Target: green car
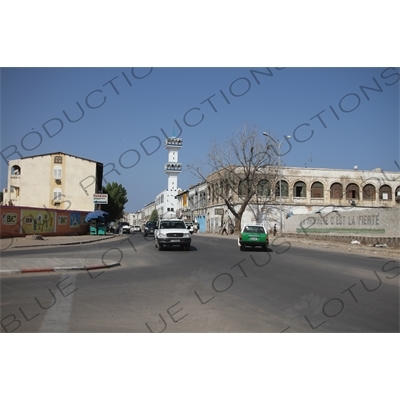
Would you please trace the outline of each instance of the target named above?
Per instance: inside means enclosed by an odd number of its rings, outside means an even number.
[[[264,248],[262,249],[267,249],[269,243],[268,234],[266,230],[263,225],[245,225],[241,231],[238,241],[238,245],[241,251],[247,246],[254,247],[258,246]]]

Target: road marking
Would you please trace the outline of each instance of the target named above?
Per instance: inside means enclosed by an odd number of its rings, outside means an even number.
[[[77,289],[75,283],[77,278],[77,274],[70,275],[66,273],[61,275],[58,285],[57,286],[58,290],[54,291],[56,299],[55,303],[46,313],[40,328],[40,333],[64,333],[68,332],[70,316],[74,294]]]

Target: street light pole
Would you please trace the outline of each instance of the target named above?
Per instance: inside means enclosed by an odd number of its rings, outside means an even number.
[[[281,160],[281,154],[280,149],[284,139],[280,140],[279,142],[266,132],[263,132],[263,135],[271,139],[275,144],[278,149],[278,166],[280,178],[279,180],[279,184],[280,192],[279,191],[280,197],[280,225],[281,233],[283,233],[283,229],[282,210],[282,181]],[[292,136],[285,136],[286,139],[288,139]]]

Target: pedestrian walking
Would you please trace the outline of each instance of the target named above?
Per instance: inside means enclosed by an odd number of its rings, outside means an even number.
[[[228,236],[227,226],[227,224],[225,221],[223,224],[223,227],[221,235],[223,235],[225,232]]]
[[[273,235],[276,236],[277,230],[276,223],[273,228]]]

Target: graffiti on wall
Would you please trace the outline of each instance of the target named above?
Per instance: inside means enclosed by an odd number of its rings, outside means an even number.
[[[64,215],[66,214],[62,215],[57,215],[57,225],[67,225],[68,223],[68,215]]]
[[[324,216],[320,214],[310,216],[302,220],[299,227],[296,230],[297,233],[330,233],[365,234],[385,234],[385,227],[381,224],[379,212],[376,214],[366,214],[356,215],[352,214],[346,215],[337,213],[333,213]]]
[[[51,233],[55,231],[54,226],[54,222],[55,216],[53,211],[43,210],[22,210],[22,229],[26,234],[43,233]]]
[[[79,228],[80,226],[81,217],[80,216],[80,212],[71,212],[70,215],[70,227],[73,228]]]

